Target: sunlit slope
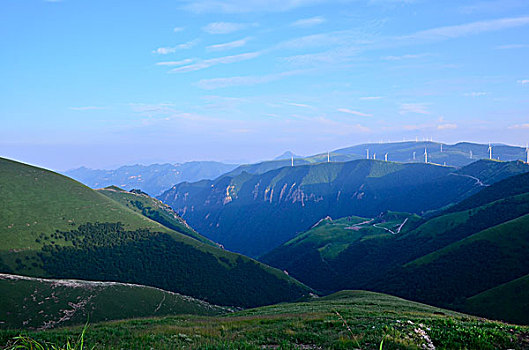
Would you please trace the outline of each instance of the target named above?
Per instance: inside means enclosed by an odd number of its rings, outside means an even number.
[[[34,167],[0,157],[0,224],[0,250],[13,249],[23,250],[37,248],[43,245],[35,241],[41,233],[52,233],[56,230],[69,230],[87,222],[123,222],[126,229],[148,228],[163,232],[171,232],[167,228],[141,215],[128,210],[110,199],[71,179],[53,172]]]
[[[60,280],[33,278],[14,275],[0,274],[0,317],[1,321],[0,328],[48,329],[81,324],[88,322],[92,323],[110,320],[183,314],[208,315],[215,315],[228,312],[228,309],[210,304],[190,297],[150,287],[112,282],[96,282],[77,280]]]
[[[196,239],[204,243],[213,245],[215,244],[195,231],[177,214],[169,206],[139,190],[126,191],[115,186],[111,186],[103,189],[99,189],[96,191],[116,201],[130,209],[141,214],[146,217],[163,225],[168,228]]]
[[[255,306],[296,299],[305,294],[308,289],[283,273],[240,255],[228,252],[169,229],[129,209],[115,201],[70,179],[52,172],[11,161],[1,159],[0,192],[2,200],[0,215],[0,272],[13,273],[40,277],[73,278],[134,283],[148,285],[210,301],[216,304],[246,306]]]
[[[407,164],[370,160],[359,160],[345,163],[323,163],[282,168],[256,175],[245,173],[235,176],[224,176],[212,181],[179,184],[158,197],[174,209],[202,234],[232,250],[255,256],[261,255],[291,239],[297,234],[307,230],[324,217],[338,218],[348,216],[374,217],[387,210],[419,214],[455,203],[475,193],[494,182],[513,175],[529,171],[529,166],[521,162],[478,161],[469,168],[458,169],[431,164]]]

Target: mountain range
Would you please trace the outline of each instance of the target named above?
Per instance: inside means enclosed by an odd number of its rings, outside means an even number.
[[[388,162],[370,159],[345,162],[320,163],[312,165],[288,166],[262,173],[251,174],[246,172],[235,175],[228,174],[213,180],[205,180],[194,183],[181,183],[157,197],[169,205],[197,230],[207,237],[222,244],[228,249],[255,257],[262,255],[310,228],[319,220],[327,216],[338,218],[353,215],[365,217],[373,217],[387,210],[422,214],[460,201],[493,183],[510,176],[529,171],[529,165],[521,161],[505,162],[490,160],[480,160],[461,168],[457,168],[433,164]]]
[[[204,179],[213,179],[225,173],[234,169],[237,165],[226,164],[218,162],[208,161],[195,161],[181,164],[166,164],[136,165],[124,166],[114,170],[100,170],[83,167],[64,172],[65,175],[85,184],[92,188],[101,188],[115,185],[126,190],[135,189],[139,189],[151,195],[158,195],[178,182],[188,181],[192,182]]]

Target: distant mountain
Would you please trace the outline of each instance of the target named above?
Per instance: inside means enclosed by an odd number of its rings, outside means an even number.
[[[384,160],[387,153],[388,161],[406,163],[424,163],[424,154],[426,149],[429,162],[441,165],[460,167],[470,164],[481,159],[489,159],[488,145],[463,142],[452,145],[428,141],[413,142],[407,141],[405,142],[379,143],[363,144],[335,150],[329,153],[330,162],[344,162],[369,158],[369,159]],[[227,175],[234,176],[246,172],[253,174],[261,174],[268,171],[291,165],[291,158],[281,156],[273,160],[250,164],[241,165],[228,173]],[[526,160],[525,148],[498,144],[493,144],[492,149],[492,159],[506,161]],[[305,157],[294,157],[294,165],[303,165],[327,162],[327,152]]]
[[[189,229],[180,225],[173,225],[171,229],[67,177],[39,168],[0,158],[0,264],[0,272],[46,278],[78,278],[103,281],[116,281],[146,285],[195,297],[216,304],[248,307],[275,303],[281,301],[296,300],[310,290],[280,271],[240,255],[229,252],[189,237]]]
[[[420,220],[405,215],[388,217],[383,216],[372,219],[347,218],[324,222],[270,252],[260,259],[265,262],[286,270],[293,276],[315,289],[328,292],[349,288],[381,291],[435,305],[456,308],[463,311],[513,322],[529,323],[529,311],[526,295],[518,298],[521,288],[526,285],[529,266],[527,255],[529,248],[529,172],[506,179],[487,187],[459,203],[429,218]],[[394,232],[382,232],[381,227],[389,228]],[[517,302],[510,301],[509,296],[516,298]],[[382,220],[385,224],[376,224]]]
[[[83,167],[76,169],[64,172],[65,175],[83,183],[92,188],[101,188],[114,185],[127,190],[134,189],[139,189],[151,195],[158,195],[172,186],[180,182],[187,181],[192,182],[204,179],[214,179],[221,175],[234,169],[238,165],[233,165],[210,161],[198,161],[179,164],[168,164],[138,165],[124,166],[114,170],[96,170]]]
[[[85,324],[88,320],[92,323],[112,320],[182,314],[207,315],[216,315],[229,312],[229,309],[209,304],[201,300],[151,287],[113,282],[98,282],[79,280],[63,280],[35,278],[0,273],[0,294],[2,298],[0,305],[0,328],[18,328],[43,330],[80,324]]]
[[[354,215],[365,217],[373,217],[386,210],[409,212],[419,214],[457,202],[473,194],[493,182],[512,175],[529,171],[529,165],[519,162],[478,161],[475,165],[459,169],[431,164],[415,163],[408,164],[370,160],[359,160],[345,163],[320,163],[312,165],[289,166],[259,174],[242,173],[238,175],[225,175],[215,180],[178,184],[158,197],[186,219],[190,224],[207,237],[222,244],[228,249],[254,256],[259,256],[293,238],[296,234],[307,230],[319,220],[327,216],[336,218]]]
[[[297,155],[290,151],[287,151],[285,152],[279,156],[273,159],[276,160],[282,160],[286,159],[290,160],[293,158],[302,158],[302,156]]]

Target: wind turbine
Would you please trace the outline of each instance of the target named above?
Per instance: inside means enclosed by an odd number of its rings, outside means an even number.
[[[416,160],[416,152],[413,152],[413,160]]]
[[[294,165],[294,159],[292,155],[291,157],[291,167],[295,166]]]
[[[469,156],[470,154],[470,159],[474,158],[473,157],[472,149],[471,151],[470,149]]]
[[[330,152],[328,152],[327,155],[327,162],[330,163]]]
[[[376,160],[376,153],[373,154],[373,159]]]
[[[489,159],[493,160],[492,159],[492,147],[490,143],[489,144],[488,150],[489,154]]]
[[[427,163],[428,163],[428,157],[427,150],[425,147],[424,158],[424,162]]]
[[[388,160],[388,153],[386,153],[385,156],[385,162],[389,161]],[[528,156],[529,158],[529,154],[528,152]]]
[[[443,145],[441,142],[440,147],[440,151],[442,154],[443,150]]]
[[[369,149],[366,149],[366,159],[369,159]]]

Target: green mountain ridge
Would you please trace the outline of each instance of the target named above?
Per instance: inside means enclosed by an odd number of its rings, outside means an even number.
[[[408,164],[369,160],[359,160],[345,163],[324,163],[281,168],[261,174],[251,174],[244,172],[235,176],[223,176],[215,180],[178,184],[158,197],[172,208],[203,235],[222,244],[228,249],[252,256],[260,256],[308,229],[326,215],[334,218],[349,216],[373,217],[387,210],[415,213],[419,214],[444,207],[461,200],[477,192],[484,187],[509,176],[529,171],[529,166],[522,162],[503,162],[482,160],[460,169],[430,164]]]
[[[168,228],[186,235],[206,244],[214,245],[216,244],[196,232],[177,214],[169,206],[139,190],[126,191],[116,186],[110,186],[96,191],[114,200],[130,209],[143,215],[154,221],[155,221]]]
[[[529,274],[519,278],[500,285],[480,293],[471,297],[467,298],[461,308],[467,312],[473,314],[479,314],[491,319],[506,320],[506,315],[508,315],[508,321],[520,324],[527,323],[527,316],[529,313],[529,295],[527,292],[529,289]]]
[[[90,280],[126,282],[151,286],[191,296],[217,304],[248,307],[298,299],[311,290],[280,271],[240,255],[223,250],[168,228],[71,179],[52,172],[9,160],[0,158],[0,268],[0,272],[47,278],[81,278]]]

